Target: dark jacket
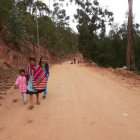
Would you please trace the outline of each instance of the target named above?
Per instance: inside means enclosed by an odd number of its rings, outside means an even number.
[[[49,76],[49,67],[48,63],[45,63],[45,64],[46,76],[48,74]],[[40,66],[42,67],[41,63]]]

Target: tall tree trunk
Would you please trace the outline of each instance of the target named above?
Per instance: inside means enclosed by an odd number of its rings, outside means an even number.
[[[128,22],[127,37],[127,42],[126,57],[126,62],[128,70],[130,70],[130,68],[131,62],[134,67],[135,65],[134,50],[133,45],[132,30],[132,8],[133,0],[128,0],[129,8],[128,18]]]

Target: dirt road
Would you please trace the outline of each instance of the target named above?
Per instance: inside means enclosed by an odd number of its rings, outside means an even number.
[[[40,106],[36,105],[34,109],[30,111],[27,108],[29,104],[23,106],[20,94],[14,89],[10,89],[7,96],[2,103],[2,106],[0,106],[0,140],[68,140],[140,140],[140,86],[135,86],[134,84],[130,84],[129,80],[114,75],[110,72],[105,72],[104,69],[99,69],[92,67],[87,67],[83,64],[79,65],[71,65],[67,62],[61,66],[60,65],[56,65],[52,67],[49,81],[48,86],[48,94],[47,99],[43,100],[44,99],[40,98],[41,104]],[[12,101],[13,98],[17,98],[19,102],[13,103]]]

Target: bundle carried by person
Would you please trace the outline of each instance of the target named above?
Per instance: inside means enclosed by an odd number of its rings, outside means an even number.
[[[41,67],[39,66],[41,65],[35,65],[37,66],[33,67],[30,65],[29,64],[27,72],[30,76],[30,72],[31,74],[33,72],[32,76],[33,74],[32,83],[35,90],[40,91],[41,90],[42,91],[46,89],[47,79]]]

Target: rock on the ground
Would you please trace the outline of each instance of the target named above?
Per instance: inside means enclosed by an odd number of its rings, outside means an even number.
[[[13,103],[17,102],[18,100],[17,99],[13,99]]]

